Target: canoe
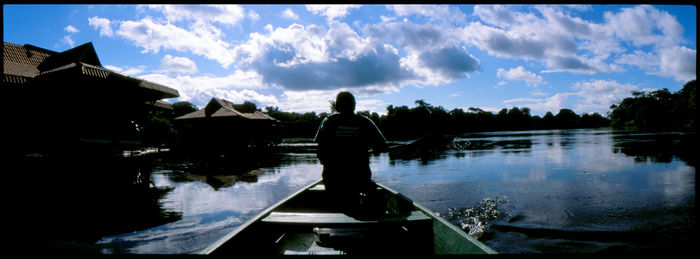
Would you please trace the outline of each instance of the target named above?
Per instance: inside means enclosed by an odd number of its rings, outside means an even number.
[[[495,251],[426,208],[382,184],[376,183],[376,191],[363,199],[362,204],[357,211],[344,210],[345,205],[335,203],[325,190],[322,179],[311,184],[268,208],[201,251],[200,254],[225,255],[324,255],[339,254],[356,255],[396,254],[419,255],[461,254],[495,254]]]

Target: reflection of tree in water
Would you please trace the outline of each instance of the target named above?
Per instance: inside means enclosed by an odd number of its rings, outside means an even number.
[[[433,161],[444,158],[449,145],[453,142],[454,138],[453,136],[438,134],[428,134],[409,143],[404,145],[400,145],[392,147],[389,152],[390,165],[396,165],[397,161],[401,161],[420,160],[421,165],[426,165]]]
[[[613,152],[635,157],[635,161],[644,162],[649,161],[664,163],[670,163],[675,156],[690,166],[695,166],[696,160],[696,155],[694,150],[696,143],[696,137],[695,133],[630,133],[628,134],[617,134],[613,135],[613,139],[614,143]]]
[[[75,249],[80,246],[86,249],[99,249],[90,245],[81,245],[76,247],[76,243],[81,244],[92,244],[103,236],[130,232],[149,228],[179,220],[182,213],[165,210],[159,200],[172,189],[155,187],[150,179],[154,161],[147,157],[101,157],[85,155],[70,155],[64,154],[41,157],[25,157],[15,160],[14,173],[20,183],[26,185],[16,191],[17,195],[25,199],[19,202],[20,224],[26,227],[22,235],[39,237],[38,244],[58,249]]]
[[[184,182],[199,181],[207,184],[216,190],[232,186],[237,182],[245,182],[252,183],[257,182],[259,176],[266,172],[260,168],[275,168],[300,163],[318,163],[314,152],[305,159],[301,156],[292,156],[285,154],[266,151],[255,152],[254,150],[246,153],[209,153],[193,154],[171,153],[163,157],[159,163],[159,169],[165,169],[173,172],[169,175],[171,180],[178,182]]]
[[[432,161],[443,159],[448,156],[453,156],[459,158],[467,156],[473,157],[482,156],[493,153],[484,151],[498,150],[503,153],[530,153],[533,143],[531,139],[511,139],[505,140],[483,139],[455,139],[454,137],[441,135],[429,135],[419,139],[407,145],[398,146],[389,152],[390,164],[395,166],[397,162],[404,161],[419,160],[422,165],[426,165]],[[460,151],[479,151],[466,153]]]
[[[446,158],[446,147],[441,149],[403,149],[389,152],[389,161],[390,165],[394,166],[401,163],[401,161],[407,161],[416,160],[420,161],[420,165],[427,165],[431,162],[437,160]]]
[[[502,140],[487,140],[471,140],[457,141],[453,143],[450,147],[461,150],[494,150],[499,149],[503,152],[527,152],[531,149],[533,144],[530,139]]]

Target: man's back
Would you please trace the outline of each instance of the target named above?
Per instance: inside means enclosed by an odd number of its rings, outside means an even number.
[[[318,157],[323,166],[323,177],[326,190],[337,199],[339,206],[352,211],[355,206],[359,204],[361,193],[367,194],[372,192],[371,170],[369,164],[369,148],[373,147],[377,151],[387,148],[386,140],[374,123],[369,118],[354,114],[355,104],[354,96],[348,92],[342,92],[337,95],[334,107],[337,113],[325,118],[319,127],[314,141],[318,143]]]
[[[369,156],[368,150],[371,146],[376,149],[382,149],[386,147],[386,142],[384,137],[371,120],[363,116],[351,114],[334,114],[325,119],[320,126],[315,139],[319,146],[318,152],[318,156],[322,164],[327,165],[341,164],[352,167],[356,166],[367,165]]]

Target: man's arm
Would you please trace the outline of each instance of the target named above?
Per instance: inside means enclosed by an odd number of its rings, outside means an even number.
[[[314,138],[314,142],[318,144],[317,149],[317,157],[319,160],[322,165],[326,160],[325,144],[327,136],[326,130],[324,126],[329,118],[324,118],[324,119],[321,123]]]
[[[371,141],[370,146],[372,146],[372,151],[376,154],[387,151],[388,149],[388,145],[385,138],[374,122],[370,119],[365,117],[369,123],[368,128],[373,133],[369,135],[372,137]]]

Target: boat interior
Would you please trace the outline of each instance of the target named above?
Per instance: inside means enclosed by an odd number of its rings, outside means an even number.
[[[321,182],[287,200],[247,226],[245,226],[229,240],[217,248],[212,254],[233,254],[248,253],[277,255],[281,254],[294,255],[305,255],[410,254],[433,254],[433,222],[432,218],[416,208],[409,199],[378,186],[375,192],[364,195],[359,201],[360,205],[348,209],[347,204],[337,204],[325,189]]]

